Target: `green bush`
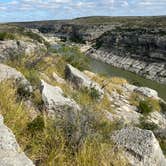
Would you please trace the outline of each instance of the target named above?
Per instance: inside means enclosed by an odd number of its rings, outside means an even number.
[[[13,34],[6,32],[0,32],[0,40],[4,41],[3,40],[11,39],[11,40],[15,39],[15,36]]]
[[[90,90],[90,96],[91,96],[93,100],[98,100],[100,98],[100,94],[99,94],[98,90],[97,90],[93,87],[91,87]]]
[[[82,53],[81,53],[77,47],[70,47],[64,46],[62,47],[58,50],[60,54],[64,57],[65,61],[66,61],[72,65],[80,70],[85,70],[86,68],[86,71],[89,67],[88,58]]]
[[[45,126],[44,120],[43,116],[37,116],[34,120],[27,125],[28,126],[28,130],[33,134],[33,133],[43,131]]]
[[[26,85],[19,83],[17,86],[17,92],[21,98],[26,98],[30,96],[31,95],[28,89],[27,88],[26,86],[25,88]]]
[[[38,72],[34,69],[28,69],[30,70],[27,69],[24,74],[25,76],[30,82],[33,86],[35,86],[39,87],[40,85],[40,80]]]
[[[138,105],[139,110],[142,114],[146,115],[153,111],[148,101],[144,100],[139,102],[139,107]]]
[[[142,128],[143,129],[154,131],[154,130],[158,129],[158,126],[156,124],[148,122],[147,123],[145,118],[147,117],[141,117],[140,119],[140,123],[138,127]]]

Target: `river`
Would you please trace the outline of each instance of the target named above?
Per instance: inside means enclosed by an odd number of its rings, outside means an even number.
[[[90,69],[92,72],[101,74],[112,77],[113,76],[122,77],[126,79],[131,83],[137,83],[138,85],[148,87],[154,89],[158,92],[159,96],[166,101],[166,85],[160,84],[154,81],[148,79],[142,78],[144,77],[138,76],[138,75],[128,71],[126,71],[122,69],[117,68],[105,63],[95,59],[89,58],[90,64]]]

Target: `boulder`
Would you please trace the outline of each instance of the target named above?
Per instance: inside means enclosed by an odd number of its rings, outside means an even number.
[[[143,95],[147,97],[151,97],[157,99],[159,99],[157,91],[149,88],[147,87],[138,87],[134,89],[134,91]]]
[[[77,88],[80,88],[85,87],[89,89],[93,88],[98,92],[100,97],[102,98],[102,97],[104,93],[104,92],[100,86],[100,85],[93,81],[86,75],[82,72],[72,66],[73,65],[67,64],[65,71],[65,75],[66,79],[73,83]]]
[[[66,97],[63,92],[61,88],[56,86],[53,86],[47,83],[43,80],[41,82],[41,86],[42,98],[47,109],[49,115],[51,116],[55,116],[62,117],[62,118],[71,111],[74,113],[75,112],[79,111],[80,109],[79,105],[72,99]]]
[[[10,79],[15,80],[18,84],[19,82],[20,87],[21,87],[26,91],[30,93],[32,92],[32,87],[29,82],[20,72],[13,68],[3,64],[0,64],[0,82]]]
[[[165,116],[162,112],[154,111],[150,113],[149,116],[146,117],[146,122],[154,124],[157,126],[158,126],[158,128],[162,129],[166,128],[166,114]]]
[[[166,164],[166,160],[159,145],[159,144],[152,131],[147,130],[143,130],[135,127],[128,127],[117,131],[112,135],[112,140],[120,147],[124,150],[124,153],[131,165],[136,166],[165,166]]]
[[[15,138],[15,137],[12,132],[8,127],[4,125],[3,120],[3,118],[0,114],[0,166],[34,166],[34,165],[30,159],[22,152]]]
[[[13,58],[14,56],[23,55],[30,55],[39,53],[41,54],[44,52],[40,50],[46,50],[46,48],[43,44],[32,42],[34,43],[30,42],[21,41],[11,40],[7,40],[5,41],[0,41],[0,59],[1,61],[5,60],[9,58]]]

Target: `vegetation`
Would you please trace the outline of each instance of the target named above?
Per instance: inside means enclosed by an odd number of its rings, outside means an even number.
[[[137,126],[143,129],[154,131],[154,130],[158,129],[158,126],[156,124],[149,122],[146,121],[146,116],[145,118],[144,116],[140,118],[140,124]]]
[[[110,142],[109,136],[111,131],[117,126],[109,122],[104,119],[99,115],[85,109],[79,117],[78,121],[74,121],[74,122],[66,120],[56,119],[54,121],[45,116],[44,112],[42,113],[33,120],[29,115],[30,110],[27,110],[24,101],[17,98],[17,90],[13,87],[17,87],[10,82],[5,82],[0,85],[0,89],[1,93],[7,95],[0,95],[0,112],[4,117],[6,125],[11,128],[15,135],[23,151],[33,160],[35,164],[40,166],[51,165],[70,165],[96,165],[98,162],[101,165],[127,165],[127,161],[122,156],[120,151],[114,151],[113,145]],[[79,133],[75,133],[79,131],[80,138],[74,137]],[[88,123],[88,126],[84,125]],[[85,116],[88,118],[83,118]]]
[[[142,100],[142,101],[139,102],[139,107],[138,107],[141,113],[145,115],[150,114],[148,113],[152,112],[152,108],[151,107],[147,101]]]
[[[15,36],[13,34],[6,32],[0,32],[0,40],[4,41],[5,40],[11,40],[15,39]]]
[[[59,48],[58,54],[59,53],[64,57],[65,61],[66,61],[75,67],[81,70],[85,70],[86,68],[86,71],[89,67],[87,66],[89,65],[88,62],[88,58],[80,52],[78,48],[76,47],[63,46],[63,48],[62,46],[60,50]]]
[[[166,139],[160,139],[159,137],[159,140],[160,146],[165,156],[166,156]]]
[[[137,106],[141,113],[146,114],[147,114],[153,111],[161,111],[162,109],[161,107],[161,103],[157,100],[152,98],[143,96],[134,92],[131,95],[129,100],[131,105]]]

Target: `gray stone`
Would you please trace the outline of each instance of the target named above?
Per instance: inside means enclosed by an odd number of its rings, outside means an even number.
[[[143,130],[135,127],[128,127],[115,132],[112,137],[113,141],[120,147],[124,149],[124,153],[131,165],[136,166],[165,166],[166,164],[166,160],[159,145],[159,144],[152,131],[147,130]]]
[[[10,129],[3,124],[3,118],[0,114],[0,166],[34,166],[34,165],[30,159],[22,152],[15,138],[15,137]]]
[[[48,112],[50,115],[51,116],[55,116],[62,117],[62,118],[67,114],[69,110],[68,108],[69,108],[74,111],[79,111],[80,109],[79,105],[72,99],[65,97],[65,96],[61,88],[56,86],[53,86],[47,83],[43,80],[42,81],[41,88],[42,94],[42,98],[44,102]],[[67,106],[67,111],[66,109]]]
[[[166,117],[162,112],[154,111],[153,112],[148,115],[150,116],[147,116],[146,120],[145,118],[146,122],[152,123],[158,126],[158,128],[162,129],[166,128]]]
[[[24,90],[30,93],[32,92],[32,87],[29,82],[20,72],[13,68],[3,64],[0,64],[0,82],[11,79],[17,81],[15,82],[19,83],[20,86],[22,86]]]
[[[147,97],[151,97],[157,99],[159,99],[157,91],[154,90],[147,87],[138,87],[134,89],[134,91],[143,95]]]
[[[15,57],[13,56],[29,55],[33,55],[39,53],[41,54],[45,52],[43,50],[47,51],[46,50],[46,47],[42,44],[35,42],[31,43],[33,42],[24,41],[8,40],[4,41],[0,41],[0,61],[5,60],[12,57],[13,58]]]
[[[82,72],[72,66],[73,65],[67,64],[65,71],[65,73],[66,79],[73,83],[77,88],[85,87],[89,89],[94,88],[99,94],[100,98],[102,98],[102,97],[104,93],[105,92],[101,89],[100,85],[93,81],[86,75]]]

